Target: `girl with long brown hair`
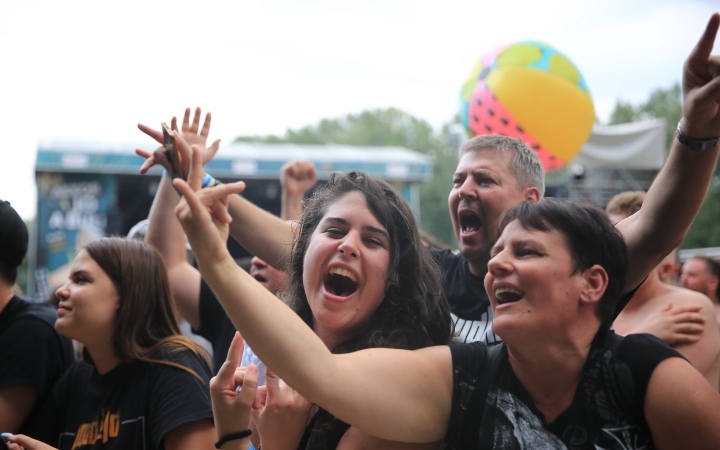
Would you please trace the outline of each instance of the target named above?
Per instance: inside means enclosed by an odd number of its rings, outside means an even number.
[[[163,261],[154,250],[142,242],[116,237],[90,242],[76,257],[67,283],[56,291],[59,301],[56,329],[62,334],[83,344],[82,356],[57,383],[51,397],[35,420],[26,427],[25,433],[38,440],[18,436],[13,440],[27,449],[44,449],[57,447],[61,449],[120,449],[137,448],[174,450],[212,448],[215,436],[208,387],[210,374],[204,349],[180,334]]]

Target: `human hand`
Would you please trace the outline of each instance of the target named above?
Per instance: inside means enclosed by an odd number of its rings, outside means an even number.
[[[192,124],[190,124],[190,108],[186,108],[180,131],[180,135],[187,145],[188,150],[194,145],[198,147],[203,165],[207,164],[214,156],[219,148],[220,140],[215,140],[210,147],[206,147],[207,139],[209,134],[211,122],[211,113],[207,113],[201,129],[199,127],[201,113],[201,109],[197,107],[194,114]],[[164,138],[161,130],[157,130],[142,124],[138,124],[138,128],[146,134],[162,145],[152,153],[141,149],[136,149],[136,153],[147,159],[139,171],[142,174],[146,173],[149,168],[156,164],[163,165],[167,171],[172,171],[165,155]],[[190,160],[190,155],[189,151],[184,154],[178,149],[181,166],[181,170],[183,174],[187,174],[189,170]],[[172,117],[171,128],[178,131],[176,117]]]
[[[317,172],[313,163],[305,160],[294,160],[284,164],[281,169],[281,176],[280,180],[283,188],[288,196],[302,196],[317,183]]]
[[[695,139],[711,139],[720,136],[720,56],[711,56],[713,45],[720,23],[720,14],[716,13],[711,16],[705,31],[686,61],[683,70],[683,119],[680,127],[684,134]]]
[[[662,310],[649,317],[636,329],[631,332],[636,333],[649,333],[661,339],[666,343],[671,346],[690,344],[698,342],[705,328],[706,319],[700,312],[703,306],[697,305],[673,307],[672,302],[668,302],[667,306]]]
[[[256,403],[253,407],[253,420],[257,428],[261,443],[264,448],[281,449],[296,449],[302,437],[310,416],[313,405],[302,396],[296,392],[268,368],[266,366],[266,385],[258,388]]]
[[[198,261],[208,261],[219,262],[230,256],[226,244],[229,233],[229,223],[233,220],[228,212],[229,195],[240,193],[245,189],[245,183],[241,182],[226,184],[222,184],[209,188],[201,189],[203,173],[198,149],[194,146],[192,150],[192,162],[187,182],[179,178],[173,181],[174,186],[178,189],[183,197],[175,209],[175,213],[185,232]]]
[[[21,434],[2,433],[2,437],[7,446],[8,450],[57,450],[54,448],[44,443]]]
[[[242,337],[236,332],[228,352],[227,358],[216,375],[210,382],[210,391],[216,430],[219,438],[226,435],[242,431],[249,427],[253,403],[255,399],[258,379],[258,369],[254,364],[247,367],[238,367],[242,357],[243,345]],[[238,386],[242,386],[241,391],[237,392]]]

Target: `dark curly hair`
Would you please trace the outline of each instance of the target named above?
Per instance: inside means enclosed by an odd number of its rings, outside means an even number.
[[[368,322],[344,341],[331,350],[335,353],[347,353],[367,348],[382,347],[406,349],[416,349],[433,345],[443,345],[450,341],[452,325],[448,304],[443,291],[440,271],[429,252],[421,242],[418,228],[413,214],[407,202],[386,182],[361,171],[334,172],[325,186],[319,188],[307,202],[298,229],[288,269],[290,277],[288,292],[290,305],[307,324],[312,327],[313,318],[303,285],[304,258],[313,233],[329,207],[347,193],[358,191],[364,195],[372,213],[386,229],[390,237],[390,262],[384,299]]]
[[[389,183],[361,171],[333,172],[325,186],[318,188],[306,202],[293,247],[288,269],[289,275],[288,297],[290,306],[309,326],[313,327],[313,315],[307,299],[303,284],[304,257],[313,234],[329,207],[348,193],[357,191],[363,194],[373,215],[386,229],[390,238],[390,261],[384,299],[368,321],[341,342],[330,349],[334,353],[347,353],[369,348],[385,347],[412,350],[429,346],[448,344],[453,334],[453,327],[449,306],[442,287],[441,273],[426,247],[422,244],[417,224],[409,205]],[[335,419],[327,412],[321,411],[314,427],[315,436],[311,439],[313,448],[333,448],[348,426]]]

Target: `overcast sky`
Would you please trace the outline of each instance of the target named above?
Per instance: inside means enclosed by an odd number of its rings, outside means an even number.
[[[396,106],[438,127],[456,114],[460,87],[478,57],[499,46],[523,40],[542,40],[566,54],[579,68],[587,81],[599,119],[606,122],[616,98],[642,102],[654,88],[667,87],[680,79],[682,63],[700,35],[716,3],[709,1],[508,1],[455,0],[433,1],[345,1],[339,0],[271,1],[80,1],[0,0],[0,122],[4,138],[0,168],[0,197],[9,200],[24,218],[34,218],[36,197],[34,166],[39,141],[72,140],[124,143],[152,143],[135,128],[138,122],[155,125],[183,112],[185,106],[200,106],[214,114],[211,136],[229,143],[236,135],[278,133],[328,118],[373,108]]]

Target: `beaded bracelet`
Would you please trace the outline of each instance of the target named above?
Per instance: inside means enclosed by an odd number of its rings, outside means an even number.
[[[163,171],[162,175],[170,178],[173,180],[179,176],[176,174],[171,174],[166,170],[168,169],[163,169]]]
[[[203,178],[201,183],[201,187],[204,188],[213,187],[218,185],[222,183],[210,175],[211,174],[206,173]],[[174,179],[178,177],[177,175],[172,175],[164,168],[162,175],[168,177],[174,180]]]
[[[202,180],[201,187],[204,188],[213,187],[221,183],[209,174],[207,173],[206,173]]]
[[[247,429],[241,432],[233,433],[229,434],[222,437],[215,443],[215,449],[221,449],[222,445],[230,441],[245,438],[251,435],[252,433],[251,429]]]

